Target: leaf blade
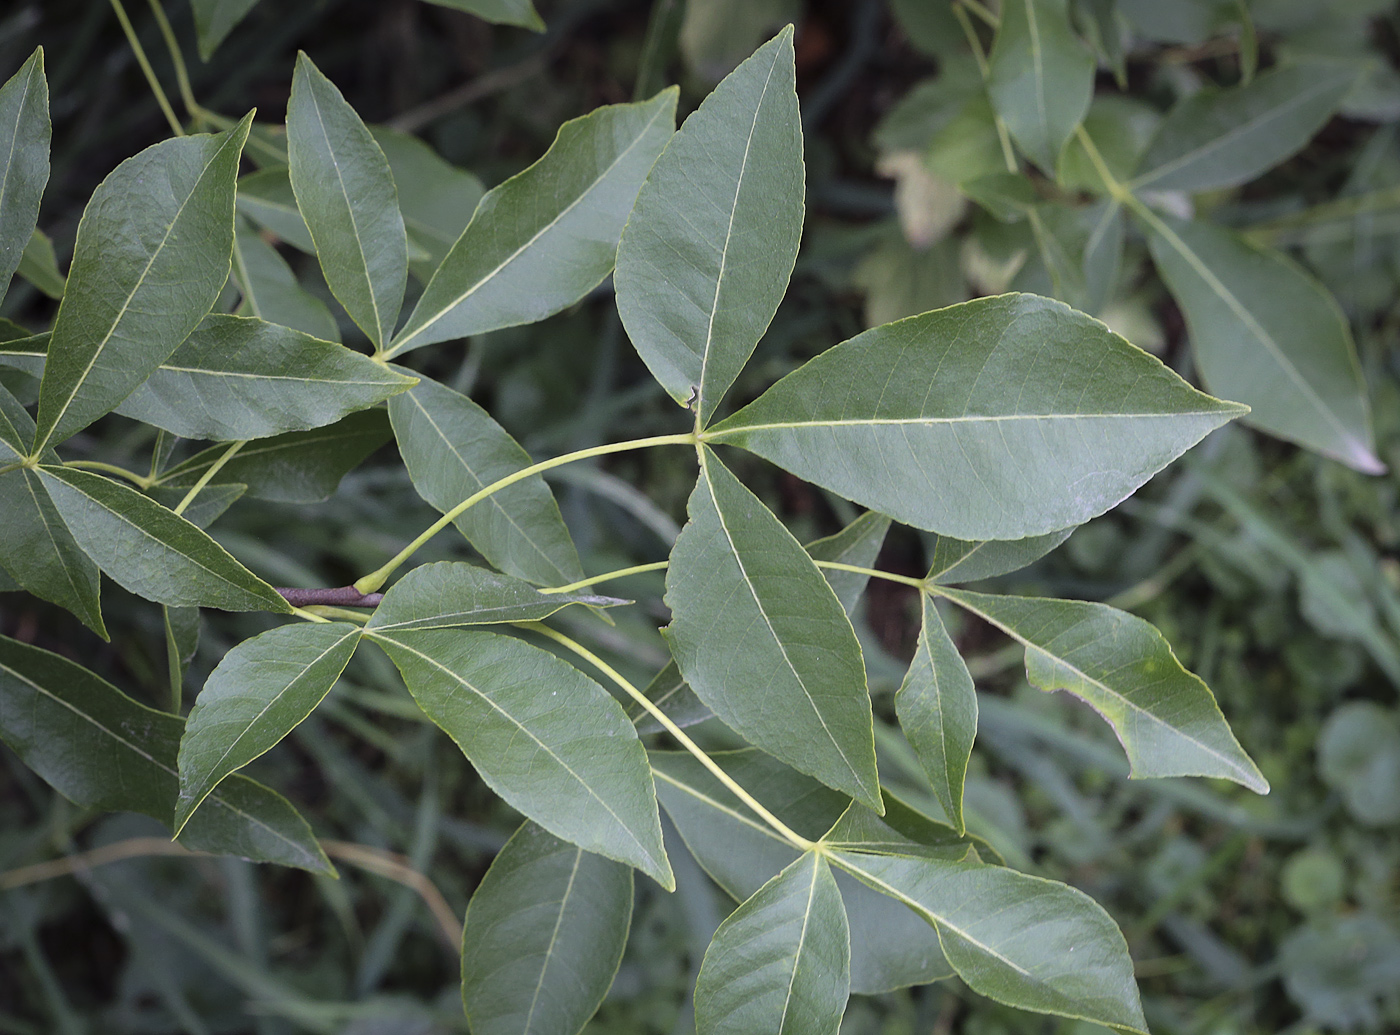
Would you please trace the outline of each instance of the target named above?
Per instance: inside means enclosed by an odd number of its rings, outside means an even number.
[[[573,603],[596,607],[616,606],[627,602],[618,599],[577,593],[543,594],[528,583],[464,562],[434,562],[416,567],[390,588],[368,621],[367,628],[386,630],[411,630],[532,621],[539,621]]]
[[[49,177],[49,154],[51,134],[48,88],[44,70],[44,51],[38,47],[33,54],[0,89],[0,298],[4,297],[11,279],[36,228],[41,198]]]

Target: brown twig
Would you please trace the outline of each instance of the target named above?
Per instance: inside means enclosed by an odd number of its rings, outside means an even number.
[[[372,593],[362,594],[352,586],[304,589],[300,588],[275,587],[276,591],[293,607],[325,606],[376,607],[383,599],[383,593]]]
[[[340,861],[394,881],[416,892],[423,900],[434,917],[447,944],[455,951],[460,947],[462,933],[462,924],[432,880],[413,867],[407,858],[399,854],[359,844],[322,839],[320,845],[327,855]]]
[[[491,71],[440,95],[389,120],[388,125],[399,132],[412,133],[448,114],[475,101],[507,89],[527,79],[544,68],[550,56],[548,52],[541,52],[512,65]]]

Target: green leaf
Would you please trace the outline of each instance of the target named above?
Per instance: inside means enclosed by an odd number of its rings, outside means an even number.
[[[594,607],[608,607],[629,603],[623,600],[581,593],[544,594],[524,581],[464,562],[439,562],[422,565],[412,570],[390,589],[369,620],[368,627],[385,631],[442,628],[541,620],[570,604],[578,603]]]
[[[1002,6],[1001,20],[990,57],[988,91],[992,104],[1018,146],[1047,173],[1054,174],[1061,149],[1084,117],[1092,95],[1095,60],[1070,27],[1066,0],[1010,0]]]
[[[478,177],[445,161],[425,143],[412,135],[381,126],[369,126],[370,132],[386,157],[399,192],[400,204],[410,244],[419,247],[429,257],[409,266],[425,282],[441,263],[469,223],[485,191]]]
[[[836,534],[808,543],[805,549],[814,560],[835,562],[869,568],[874,566],[891,522],[885,515],[868,510]],[[822,573],[836,595],[847,615],[851,615],[869,579],[867,575],[835,569],[823,568]]]
[[[308,254],[316,254],[316,249],[305,221],[297,205],[297,198],[290,181],[289,170],[283,166],[275,166],[241,177],[237,185],[237,208],[239,212],[286,243]]]
[[[793,30],[789,26],[726,77],[677,132],[646,180],[618,248],[615,281],[619,314],[640,356],[668,393],[682,405],[693,404],[702,424],[708,420],[768,326],[786,290],[797,253],[803,221],[804,172],[801,128],[795,85]]]
[[[815,564],[784,526],[708,449],[703,449],[701,476],[688,504],[690,518],[672,550],[665,600],[673,614],[666,635],[679,668],[699,698],[740,735],[788,764],[880,810],[880,801],[874,751],[872,716],[860,646],[840,603]]]
[[[951,826],[936,822],[924,816],[897,798],[885,791],[886,817],[877,816],[866,807],[853,802],[820,841],[830,849],[877,854],[922,857],[958,862],[978,859],[972,839],[959,835]],[[902,830],[886,822],[886,818],[894,820]]]
[[[1111,918],[1087,895],[1064,885],[996,866],[894,856],[834,852],[831,860],[871,886],[899,900],[935,926],[950,964],[973,990],[1010,1006],[1103,1024],[1123,1032],[1146,1032],[1126,942]]]
[[[1209,776],[1232,780],[1261,794],[1269,792],[1267,782],[1232,734],[1206,684],[1181,666],[1160,632],[1148,622],[1102,604],[972,593],[964,590],[940,589],[938,593],[983,618],[1025,646],[1028,680],[1045,691],[1065,689],[1097,710],[1114,728],[1128,755],[1132,777]]]
[[[677,91],[672,87],[646,102],[605,106],[563,125],[547,153],[531,166],[484,195],[470,223],[442,262],[388,353],[392,356],[420,346],[543,319],[579,301],[612,271],[620,236],[643,180],[673,132]]]
[[[757,400],[705,433],[706,440],[743,446],[803,478],[916,527],[967,540],[1010,539],[1041,535],[1084,522],[1114,506],[1210,431],[1243,413],[1245,408],[1198,393],[1169,369],[1090,318],[1052,300],[1028,294],[979,299],[873,329],[829,350],[788,375]]]
[[[235,483],[207,485],[181,515],[188,521],[200,528],[205,530],[246,492],[247,486]],[[154,487],[146,493],[163,506],[173,510],[184,500],[188,490],[181,488]]]
[[[0,298],[4,297],[7,287],[36,228],[41,198],[49,176],[49,155],[51,131],[43,49],[38,47],[28,60],[0,89]]]
[[[220,469],[219,478],[246,485],[249,497],[291,503],[315,503],[331,497],[343,476],[393,437],[386,414],[379,409],[356,412],[328,427],[276,436],[250,444]],[[229,448],[221,445],[200,452],[162,474],[159,485],[175,487],[191,487]]]
[[[634,897],[632,869],[560,840],[529,821],[520,827],[498,854],[473,895],[466,914],[461,965],[463,1002],[473,1035],[573,1035],[581,1030],[606,996],[621,960],[629,932]]]
[[[209,315],[174,353],[117,409],[122,415],[156,426],[183,438],[228,441],[269,437],[276,434],[325,426],[410,388],[416,381],[343,346],[322,340],[284,326],[249,317]]]
[[[44,465],[37,471],[57,510],[78,544],[112,579],[139,596],[172,606],[208,606],[234,611],[254,610],[287,613],[290,608],[276,591],[236,561],[201,529],[135,490],[88,472]]]
[[[299,51],[287,113],[287,137],[290,179],[299,208],[316,247],[316,253],[331,292],[379,350],[394,332],[403,298],[408,268],[407,240],[394,180],[388,162],[370,132],[338,90],[303,52]]]
[[[16,272],[44,294],[56,300],[62,298],[66,287],[66,276],[59,270],[52,242],[48,236],[36,227],[25,247]]]
[[[183,688],[184,679],[197,651],[201,634],[200,609],[192,607],[173,607],[162,606],[162,617],[165,636],[167,669],[172,691],[172,699],[178,700]]]
[[[1204,89],[1186,98],[1167,114],[1142,159],[1137,176],[1130,185],[1135,189],[1199,191],[1245,184],[1299,151],[1330,118],[1354,84],[1358,71],[1354,65],[1314,62],[1277,68],[1256,77],[1251,83],[1223,90]]]
[[[490,22],[515,26],[543,32],[546,26],[535,9],[531,0],[425,0],[435,5],[468,12]]]
[[[389,401],[389,411],[399,449],[415,488],[428,503],[445,513],[493,482],[533,464],[530,457],[488,413],[469,398],[425,377],[413,388]],[[583,578],[577,554],[552,493],[542,477],[536,475],[496,492],[453,520],[458,530],[495,566],[512,575],[546,585],[565,585]]]
[[[250,11],[259,0],[191,0],[201,59],[207,62],[213,53],[227,36]]]
[[[298,330],[327,341],[340,341],[340,332],[335,319],[322,301],[301,287],[289,265],[259,234],[241,226],[236,230],[233,257],[233,272],[243,298],[239,311],[241,315],[251,316]]]
[[[970,542],[937,535],[930,550],[931,565],[926,579],[942,584],[967,583],[995,577],[1022,569],[1057,548],[1073,533],[1072,527],[1041,535],[1015,540]]]
[[[251,123],[251,112],[233,129],[223,134],[187,136],[163,141],[122,162],[93,193],[80,222],[67,288],[55,319],[39,401],[37,448],[59,443],[118,405],[176,350],[214,304],[228,278],[232,245],[235,180],[241,151]]]
[[[72,802],[87,809],[141,812],[169,825],[178,788],[176,761],[183,721],[176,716],[146,708],[83,667],[44,650],[0,636],[0,737],[32,770]],[[201,819],[187,828],[181,840],[189,848],[232,854],[320,872],[334,872],[305,822],[282,797],[252,781],[237,775],[213,793]]]
[[[189,715],[177,758],[181,786],[173,820],[178,833],[222,779],[269,751],[314,710],[342,674],[360,640],[360,627],[352,623],[300,623],[274,628],[237,645],[225,655],[208,678]]]
[[[929,594],[922,594],[922,624],[915,655],[895,700],[899,722],[927,774],[933,793],[959,833],[964,832],[963,793],[967,767],[977,728],[977,703],[972,677],[950,637]]]
[[[850,935],[841,895],[824,856],[808,851],[760,889],[720,925],[704,958],[695,989],[696,1027],[709,1035],[746,1035],[761,1032],[777,1035],[836,1035],[850,990]]]
[[[651,776],[644,751],[620,705],[596,682],[551,654],[517,639],[477,630],[387,631],[369,628],[364,632],[389,654],[419,705],[460,747],[488,785],[510,805],[552,833],[586,849],[639,868],[669,890],[675,883],[664,851]]]
[[[644,696],[659,708],[675,723],[682,728],[697,724],[714,716],[713,711],[699,699],[681,674],[675,661],[671,659],[643,691]],[[624,701],[624,707],[641,735],[660,732],[666,728],[635,700]]]
[[[1380,474],[1386,469],[1374,452],[1374,439],[1363,379],[1346,317],[1328,291],[1283,254],[1258,246],[1231,231],[1201,223],[1153,217],[1148,225],[1152,257],[1186,317],[1194,355],[1203,380],[1210,389],[1252,406],[1246,422],[1333,458],[1366,474]]]

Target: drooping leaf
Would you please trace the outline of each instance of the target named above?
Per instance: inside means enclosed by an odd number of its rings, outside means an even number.
[[[348,623],[296,623],[275,628],[243,642],[228,651],[210,675],[190,712],[178,754],[180,790],[173,820],[178,833],[222,779],[270,750],[315,709],[339,678],[360,640],[360,626]]]
[[[543,319],[573,304],[599,284],[613,268],[619,239],[643,180],[673,132],[677,91],[669,88],[647,102],[606,106],[563,125],[550,148],[538,162],[484,195],[465,231],[451,248],[388,353],[392,356],[420,346]]]
[[[0,736],[28,767],[81,808],[141,812],[169,825],[178,788],[176,759],[183,722],[176,716],[146,708],[83,667],[47,651],[0,636]],[[322,872],[333,871],[307,825],[286,800],[253,781],[237,775],[212,794],[200,820],[188,827],[181,839],[188,847],[231,854]]]
[[[582,593],[544,594],[524,581],[464,562],[436,562],[416,567],[389,589],[368,622],[368,627],[387,631],[441,628],[541,620],[568,605],[577,603],[595,607],[617,606],[628,601]]]
[[[1201,191],[1244,184],[1298,152],[1331,117],[1355,82],[1358,70],[1354,65],[1339,63],[1307,63],[1277,68],[1256,77],[1252,82],[1226,89],[1204,89],[1186,98],[1167,114],[1142,159],[1139,173],[1132,183],[1134,189]]]
[[[840,603],[815,564],[779,520],[708,451],[704,450],[701,476],[688,504],[690,519],[672,551],[665,598],[673,617],[666,632],[676,663],[699,698],[739,734],[777,758],[880,810],[872,720],[861,649]]]
[[[327,341],[340,341],[340,334],[336,321],[324,303],[299,285],[291,268],[270,244],[245,226],[240,226],[235,234],[233,272],[244,298],[238,310],[240,315],[251,316],[298,330]]]
[[[929,594],[922,594],[922,624],[915,655],[895,700],[898,720],[926,773],[935,796],[960,834],[965,828],[963,816],[963,793],[966,771],[977,728],[977,702],[972,678],[950,637]]]
[[[1092,93],[1095,62],[1092,55],[1071,29],[1066,0],[1010,0],[1002,6],[1001,20],[990,57],[988,91],[991,101],[1018,146],[1047,173],[1054,174],[1061,150],[1087,112]]]
[[[338,90],[304,53],[299,53],[287,113],[287,137],[290,180],[329,289],[378,350],[388,342],[397,323],[408,271],[407,240],[394,180],[387,161],[370,132]]]
[[[53,299],[61,299],[66,289],[66,276],[59,270],[52,240],[42,231],[36,228],[26,244],[16,272],[42,293]]]
[[[227,36],[259,1],[257,0],[191,0],[197,35],[199,52],[202,60],[207,61]]]
[[[233,611],[252,610],[286,613],[291,609],[274,589],[240,564],[198,527],[135,490],[91,473],[63,467],[41,465],[36,471],[73,538],[106,574],[133,593],[172,606],[209,606]]]
[[[430,278],[469,223],[486,189],[476,176],[447,162],[417,137],[382,126],[370,126],[370,132],[386,157],[398,189],[401,209],[410,245],[421,249],[427,257],[417,261],[410,259],[410,270],[425,281]]]
[[[315,254],[315,247],[305,221],[297,205],[297,199],[290,182],[289,171],[286,166],[273,166],[247,175],[239,179],[237,187],[237,208],[239,212],[286,243],[308,254]]]
[[[219,472],[219,479],[246,485],[249,497],[291,503],[315,503],[331,497],[343,476],[393,437],[387,415],[379,409],[356,412],[328,427],[279,435],[250,444],[233,457]],[[191,457],[162,474],[159,485],[187,488],[195,483],[227,450],[228,446],[214,446]]]
[[[832,860],[871,886],[900,901],[936,926],[946,956],[961,978],[975,991],[1013,1007],[1101,1023],[1122,1032],[1147,1032],[1126,943],[1112,919],[1088,896],[1067,886],[997,866],[885,855],[833,853]]]
[[[777,1035],[836,1035],[850,990],[850,935],[841,895],[825,858],[815,852],[806,852],[748,899],[720,925],[704,958],[695,989],[696,1029],[715,1035],[745,1035],[768,1031]]]
[[[390,401],[389,411],[399,449],[415,488],[427,502],[445,513],[493,482],[531,465],[531,458],[488,413],[469,398],[425,377],[415,387]],[[541,476],[536,475],[497,492],[455,518],[455,526],[493,565],[514,576],[547,585],[565,585],[583,578],[577,554],[551,491]]]
[[[610,989],[627,941],[633,905],[632,869],[561,840],[529,821],[520,827],[498,854],[473,895],[467,911],[462,944],[462,997],[474,1035],[574,1035],[582,1029]]]
[[[235,180],[241,151],[251,123],[251,112],[233,129],[217,135],[197,135],[165,140],[122,162],[96,189],[80,220],[68,285],[54,322],[38,410],[38,445],[56,445],[115,407],[175,351],[213,305],[229,276],[232,245]]]
[[[1013,540],[970,542],[937,535],[930,551],[931,565],[926,577],[931,581],[946,584],[966,583],[995,577],[1022,569],[1061,545],[1075,529],[1069,528],[1042,535]]]
[[[774,385],[762,397],[706,432],[707,440],[742,446],[804,478],[913,526],[970,541],[1044,535],[1082,522],[1112,507],[1210,431],[1243,413],[1245,408],[1198,393],[1165,366],[1096,322],[1060,303],[1031,294],[979,299],[873,329],[823,353]]]
[[[839,532],[808,544],[805,548],[813,560],[834,562],[869,568],[874,565],[891,523],[889,517],[869,510],[856,519]],[[868,581],[868,575],[823,567],[822,572],[848,616],[852,613]]]
[[[465,11],[490,22],[521,27],[540,32],[544,31],[545,25],[533,5],[532,0],[425,0],[439,6]]]
[[[675,885],[663,847],[653,785],[644,750],[620,705],[597,683],[553,655],[515,638],[472,629],[392,631],[366,629],[365,634],[384,649],[399,669],[408,688],[428,716],[452,737],[485,780],[506,802],[550,832],[584,848],[637,867],[668,889]]]
[[[411,387],[415,380],[351,350],[280,325],[253,318],[213,314],[205,318],[180,347],[118,408],[118,412],[184,438],[223,441],[261,438],[328,425]]]
[[[940,589],[939,593],[996,626],[1025,646],[1028,680],[1045,691],[1063,689],[1086,701],[1113,726],[1129,757],[1132,777],[1209,776],[1232,780],[1259,793],[1268,793],[1268,783],[1233,736],[1206,684],[1181,666],[1159,631],[1144,620],[1102,604],[973,593],[964,590]]]
[[[0,298],[4,297],[7,287],[36,228],[40,202],[49,174],[49,152],[51,131],[43,49],[39,48],[0,89]]]
[[[1325,288],[1284,255],[1251,243],[1236,233],[1201,222],[1152,217],[1149,240],[1154,261],[1186,316],[1194,355],[1203,380],[1210,390],[1252,406],[1245,422],[1325,454],[1364,473],[1377,474],[1386,470],[1376,455],[1365,388],[1346,316]]]
[[[793,31],[789,26],[726,77],[678,131],[647,177],[618,248],[615,280],[618,309],[629,336],[653,375],[679,404],[692,404],[705,424],[767,328],[787,288],[800,240],[804,208],[804,165],[795,78]]]

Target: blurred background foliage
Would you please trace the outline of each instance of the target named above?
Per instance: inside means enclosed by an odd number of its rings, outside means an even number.
[[[1303,152],[1246,186],[1195,197],[1196,211],[1291,251],[1342,302],[1357,340],[1387,474],[1372,478],[1239,427],[1229,427],[1034,567],[997,581],[1007,591],[1112,601],[1158,624],[1187,666],[1203,676],[1274,789],[1266,799],[1209,781],[1129,781],[1109,728],[1075,700],[1029,689],[1016,652],[971,620],[954,627],[981,691],[981,724],[967,789],[969,823],[1017,866],[1078,885],[1105,905],[1128,934],[1153,1031],[1194,1035],[1400,1031],[1400,345],[1400,12],[1387,0],[1076,0],[1076,17],[1101,54],[1091,131],[1129,167],[1168,104],[1211,83],[1228,85],[1278,60],[1329,55],[1366,69],[1341,111]],[[201,106],[229,117],[259,107],[263,153],[275,155],[296,49],[305,49],[366,119],[424,139],[456,174],[399,137],[395,171],[424,253],[465,226],[475,195],[537,159],[563,120],[680,82],[683,113],[775,27],[795,21],[808,172],[808,221],[793,287],[733,396],[742,402],[813,354],[871,325],[1006,288],[1056,294],[1082,306],[1190,377],[1184,324],[1133,236],[1110,282],[1078,285],[1055,255],[1084,249],[1073,208],[1046,218],[1050,244],[968,202],[955,184],[1003,168],[964,31],[947,3],[917,0],[539,0],[545,33],[499,26],[414,0],[262,2],[201,62],[188,3],[167,3]],[[453,952],[408,874],[425,874],[456,915],[517,820],[410,702],[388,660],[363,652],[317,714],[251,770],[292,797],[322,837],[339,844],[340,881],[226,859],[140,857],[42,881],[26,865],[164,832],[137,816],[95,817],[69,806],[0,747],[0,1033],[426,1033],[464,1030]],[[109,5],[97,0],[19,0],[0,11],[0,70],[7,76],[38,43],[48,50],[55,160],[40,222],[55,255],[33,255],[0,314],[34,328],[52,318],[43,276],[61,276],[86,197],[115,164],[168,132]],[[565,315],[432,352],[430,373],[480,401],[538,455],[675,429],[675,411],[627,345],[606,285]],[[435,515],[382,454],[349,473],[326,502],[243,501],[215,531],[237,557],[279,585],[340,585],[380,563]],[[677,850],[677,894],[640,882],[631,943],[614,987],[589,1033],[667,1033],[694,1030],[687,996],[706,943],[733,903]],[[694,475],[683,455],[658,451],[550,474],[588,572],[665,558]],[[150,704],[164,700],[165,640],[152,607],[109,607],[114,643],[104,646],[64,613],[21,594],[1,594],[0,632],[74,656]],[[852,1001],[842,1033],[1088,1033],[1091,1027],[1005,1011],[952,982]],[[920,769],[892,723],[893,699],[918,630],[913,592],[880,582],[869,588],[858,619],[877,707],[883,775],[914,801],[928,800]],[[666,663],[660,574],[611,588],[640,601],[609,630],[577,629],[630,677],[646,682]],[[742,477],[775,504],[803,541],[832,533],[855,515],[850,506],[749,458],[734,457]],[[265,617],[207,615],[187,688],[193,692],[229,645],[265,627]],[[313,300],[307,319],[357,340],[307,255],[279,246]],[[151,445],[134,424],[113,415],[72,442],[138,454]],[[886,542],[879,565],[920,576],[925,545],[907,531]],[[174,76],[149,9],[130,4],[137,32],[172,95]],[[441,536],[423,559],[469,556]],[[730,737],[712,721],[697,729],[715,747]],[[1073,153],[1061,174],[1070,195],[1077,188]]]

